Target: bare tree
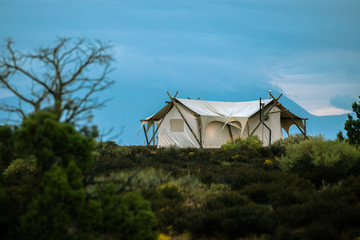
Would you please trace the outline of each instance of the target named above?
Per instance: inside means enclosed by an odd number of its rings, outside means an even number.
[[[15,106],[4,103],[0,104],[0,110],[18,113],[24,117],[26,114],[23,107],[23,103],[31,105],[34,112],[41,110],[53,111],[58,117],[58,120],[70,123],[74,123],[92,116],[92,110],[102,107],[106,101],[101,101],[93,94],[102,91],[115,83],[107,78],[111,70],[111,65],[113,58],[111,53],[112,45],[103,43],[100,41],[89,41],[84,39],[74,40],[67,38],[59,38],[52,47],[41,47],[30,53],[25,53],[13,49],[14,42],[10,39],[6,40],[6,44],[0,60],[0,87],[5,88],[18,98],[19,104]],[[25,81],[27,86],[23,87]]]

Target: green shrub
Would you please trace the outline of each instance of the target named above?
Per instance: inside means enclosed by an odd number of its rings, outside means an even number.
[[[346,170],[350,169],[357,164],[360,160],[360,151],[355,147],[350,145],[345,142],[341,142],[328,140],[324,140],[322,136],[312,137],[305,141],[301,142],[298,144],[290,144],[286,146],[286,155],[281,159],[280,166],[283,170],[288,170],[294,167],[298,163],[303,160],[308,160],[315,166],[327,167],[331,167],[342,161],[346,162]]]
[[[99,200],[101,204],[102,221],[100,225],[94,226],[93,230],[98,230],[105,239],[126,239],[131,240],[133,239],[138,240],[142,239],[151,240],[156,239],[158,235],[156,228],[158,224],[157,220],[151,209],[149,201],[142,198],[140,194],[134,192],[125,194],[121,196],[116,193],[116,186],[109,184],[99,191]]]
[[[262,143],[260,139],[256,136],[251,135],[251,136],[248,137],[244,139],[240,137],[237,138],[233,140],[229,140],[227,143],[222,145],[221,148],[225,150],[232,150],[239,149],[243,148],[251,150],[255,150],[262,147]]]
[[[302,133],[298,133],[296,134],[291,134],[286,138],[283,140],[282,140],[284,145],[287,146],[285,145],[293,144],[297,144],[302,142],[305,141],[305,138],[303,134]]]
[[[95,238],[100,236],[104,238],[115,239],[156,239],[158,234],[156,230],[157,222],[155,215],[151,210],[149,201],[144,200],[140,195],[135,192],[119,195],[116,188],[113,184],[108,184],[98,188],[97,195],[92,197],[93,198],[85,202],[85,192],[83,188],[80,169],[76,167],[76,165],[72,160],[66,170],[54,164],[50,171],[44,174],[42,185],[42,190],[28,206],[28,210],[21,220],[21,225],[23,237],[30,239],[82,239]]]
[[[178,229],[174,229],[175,222],[179,220],[184,213],[183,203],[185,199],[183,195],[179,186],[170,182],[160,186],[156,189],[144,189],[142,195],[151,202],[152,208],[156,215],[159,221],[159,228],[161,232],[168,233]]]
[[[5,126],[0,126],[0,173],[3,169],[7,168],[11,161],[15,159],[16,158],[16,154],[14,150],[14,132],[15,128],[7,125],[3,125]]]
[[[65,167],[70,161],[74,160],[80,169],[84,171],[92,164],[92,151],[94,148],[94,139],[87,137],[76,131],[72,125],[65,123],[58,122],[57,117],[53,114],[45,112],[38,112],[38,113],[30,115],[24,119],[20,129],[15,132],[15,151],[23,158],[34,155],[36,159],[39,171],[42,173],[50,169],[55,162]]]
[[[74,234],[75,230],[72,226],[76,226],[77,221],[79,218],[85,202],[85,194],[82,186],[81,173],[74,162],[69,162],[69,167],[65,170],[55,164],[49,171],[44,174],[42,185],[42,191],[29,205],[27,213],[22,218],[21,226],[25,237],[29,239],[59,239],[61,238],[68,239]]]
[[[336,182],[352,173],[358,174],[360,162],[360,151],[355,147],[345,142],[325,140],[320,136],[310,138],[297,144],[290,144],[286,145],[286,154],[280,159],[280,168],[286,171],[290,170],[299,174],[309,179],[318,186],[324,181],[327,182]]]
[[[38,170],[36,164],[36,159],[32,156],[25,159],[17,159],[11,162],[7,169],[4,170],[3,174],[8,178],[12,177],[13,178],[21,178],[24,174],[28,173],[32,174],[36,174]]]
[[[206,203],[201,209],[193,211],[193,213],[189,215],[187,229],[190,229],[195,238],[199,238],[203,236],[214,238],[229,239],[237,239],[241,237],[258,235],[271,233],[276,223],[273,214],[272,209],[264,205],[256,204],[250,201],[246,197],[234,192],[227,192],[220,195],[208,199]]]

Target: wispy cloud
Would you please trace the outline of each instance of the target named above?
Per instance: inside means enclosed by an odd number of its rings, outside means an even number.
[[[278,64],[272,67],[268,73],[271,79],[272,84],[280,87],[286,94],[289,98],[296,102],[311,113],[315,115],[333,115],[342,114],[350,112],[348,108],[344,108],[338,105],[332,104],[331,100],[338,95],[346,95],[355,100],[360,93],[360,70],[358,67],[360,64],[360,53],[356,52],[338,51],[317,51],[293,56],[280,60]]]

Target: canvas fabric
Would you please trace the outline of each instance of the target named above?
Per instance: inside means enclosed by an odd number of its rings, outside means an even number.
[[[239,102],[218,102],[197,100],[181,99],[177,98],[175,103],[183,115],[190,127],[190,129],[181,116],[178,110],[173,103],[169,103],[157,113],[143,120],[143,124],[147,123],[147,132],[154,123],[159,127],[158,134],[158,147],[174,146],[199,148],[200,145],[195,136],[200,140],[202,137],[202,146],[205,148],[218,148],[227,141],[231,139],[231,134],[234,139],[240,136],[244,139],[250,135],[257,135],[265,145],[269,145],[269,130],[260,122],[259,101]],[[282,127],[288,132],[290,126],[294,123],[291,117],[295,119],[299,126],[303,127],[302,120],[295,115],[289,112],[284,113],[284,107],[280,104],[275,105],[273,99],[266,99],[262,101],[264,117],[263,121],[271,130],[271,143],[279,139],[283,139]],[[199,131],[199,125],[201,125],[201,134]]]

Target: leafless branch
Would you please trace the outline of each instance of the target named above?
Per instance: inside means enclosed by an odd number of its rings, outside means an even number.
[[[14,40],[9,39],[7,40],[4,54],[0,60],[0,86],[6,88],[22,101],[32,106],[35,112],[45,108],[52,111],[58,115],[58,119],[68,122],[74,122],[87,117],[91,116],[91,111],[104,105],[106,101],[100,102],[93,95],[110,87],[114,82],[106,78],[111,71],[110,66],[113,60],[111,53],[112,45],[103,43],[100,41],[88,41],[84,39],[74,40],[67,38],[59,38],[54,46],[39,48],[32,53],[22,53],[13,49]],[[27,80],[31,87],[27,93],[20,87],[10,80],[17,77],[21,77]],[[0,110],[13,112],[19,107],[12,107],[4,104]],[[85,75],[90,73],[92,77]],[[38,69],[40,64],[42,69]]]

